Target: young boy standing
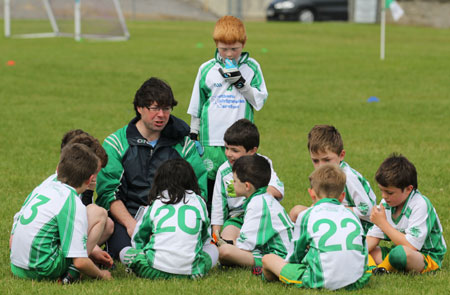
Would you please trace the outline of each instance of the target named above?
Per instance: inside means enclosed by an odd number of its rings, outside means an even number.
[[[401,271],[423,273],[440,269],[443,257],[447,250],[445,241],[443,237],[441,224],[435,209],[428,198],[424,196],[418,191],[416,168],[407,158],[401,155],[393,154],[383,162],[376,173],[375,177],[382,194],[383,199],[378,208],[374,207],[371,213],[371,220],[374,224],[367,234],[367,243],[370,256],[369,260],[372,264],[377,264],[378,268],[374,269],[372,273],[377,274],[395,271]],[[379,247],[378,244],[383,238],[393,241],[394,247]]]
[[[370,213],[372,208],[376,202],[376,197],[368,181],[358,172],[352,168],[344,160],[345,154],[342,137],[339,132],[334,126],[326,125],[315,125],[308,134],[308,149],[310,153],[311,159],[315,169],[327,163],[332,163],[338,165],[346,173],[345,196],[342,203],[355,213],[360,218],[365,233],[372,225],[370,218]],[[291,218],[295,222],[296,218],[300,211],[307,208],[303,206],[295,206],[290,213]]]
[[[237,196],[245,196],[243,223],[241,228],[239,237],[234,245],[226,243],[219,246],[219,259],[222,265],[230,265],[249,266],[253,267],[253,274],[261,274],[261,268],[262,264],[261,259],[264,254],[274,253],[281,257],[285,257],[287,253],[292,234],[293,226],[285,210],[273,196],[267,192],[267,186],[269,182],[271,174],[271,170],[269,162],[263,157],[258,155],[242,156],[233,164],[234,189]]]
[[[360,288],[367,283],[371,274],[366,272],[367,252],[365,245],[362,226],[358,218],[351,211],[344,207],[341,203],[345,196],[344,189],[346,181],[346,175],[339,167],[333,164],[325,164],[314,171],[310,176],[311,187],[308,191],[315,205],[301,212],[295,225],[294,234],[286,260],[274,254],[270,254],[263,257],[263,275],[268,281],[279,280],[287,284],[293,284],[297,287],[314,288],[325,288],[333,290],[345,287],[350,290]]]
[[[223,137],[228,127],[236,121],[243,118],[253,121],[253,109],[259,111],[263,106],[268,96],[267,90],[260,66],[256,60],[250,57],[248,52],[242,52],[247,40],[244,24],[238,18],[231,16],[224,16],[217,21],[213,34],[213,38],[217,47],[214,58],[202,64],[199,69],[194,85],[190,103],[187,113],[191,115],[190,137],[195,140],[199,139],[204,151],[203,159],[208,171],[208,187],[209,191],[208,198],[210,202],[216,174],[218,167],[226,161]]]
[[[12,233],[11,253],[10,253],[12,273],[21,278],[41,280],[42,279],[57,279],[67,273],[71,264],[81,272],[91,277],[105,279],[112,279],[109,271],[99,269],[88,256],[102,255],[95,247],[95,243],[89,244],[88,220],[86,208],[81,201],[79,195],[84,192],[98,172],[99,158],[86,146],[82,144],[70,144],[62,150],[60,159],[57,169],[57,179],[52,181],[46,181],[35,189],[27,198],[19,213],[15,217]]]
[[[211,215],[211,221],[213,232],[216,238],[222,237],[223,239],[235,242],[239,234],[242,225],[244,212],[243,205],[245,201],[245,197],[237,197],[234,189],[232,167],[235,161],[242,156],[256,154],[259,146],[259,133],[256,125],[246,119],[240,119],[231,125],[225,133],[224,138],[227,161],[221,165],[218,171],[214,188]],[[267,157],[263,156],[269,162],[271,170],[270,182],[267,187],[267,192],[280,201],[283,197],[284,193],[284,185],[279,179],[273,168],[272,163]],[[222,227],[223,231],[219,234]]]

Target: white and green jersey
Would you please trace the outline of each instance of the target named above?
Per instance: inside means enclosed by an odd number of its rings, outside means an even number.
[[[65,258],[88,257],[87,249],[86,248],[88,224],[86,208],[74,188],[60,182],[51,176],[40,185],[32,191],[25,201],[20,211],[16,214],[12,232],[13,237],[10,256],[12,264],[27,270],[32,269],[45,270],[60,253],[62,251]]]
[[[341,288],[356,282],[364,275],[367,258],[367,250],[363,236],[363,230],[359,218],[336,199],[323,198],[299,215],[295,225],[294,234],[286,261],[289,263],[306,264],[306,269],[301,281],[305,286],[311,288],[325,288],[333,290]]]
[[[352,207],[354,213],[360,218],[364,226],[366,222],[372,225],[370,221],[370,213],[373,207],[376,203],[376,196],[371,187],[368,181],[358,172],[349,166],[346,162],[342,161],[340,164],[341,169],[346,173],[345,199],[342,202],[343,206]]]
[[[216,175],[216,179],[213,194],[211,214],[211,225],[223,225],[226,220],[230,218],[239,216],[244,213],[243,205],[245,201],[245,197],[230,197],[228,194],[228,187],[233,184],[233,178],[232,167],[228,161],[220,166]],[[272,162],[268,157],[258,154],[268,160],[271,168],[271,176],[269,186],[276,188],[284,197],[284,184],[281,182],[273,168]]]
[[[238,67],[247,84],[251,87],[246,86],[239,90],[235,87],[226,82],[219,72],[219,68],[223,68],[224,64],[217,50],[215,58],[203,63],[200,67],[194,85],[189,107],[187,113],[200,119],[200,130],[199,132],[201,144],[205,146],[224,146],[224,133],[233,123],[240,119],[246,118],[253,122],[253,109],[259,111],[263,106],[268,96],[266,86],[260,66],[257,61],[249,57],[249,53],[243,52],[238,62]]]
[[[176,204],[164,204],[163,201],[169,201],[167,191],[165,191],[162,198],[155,201],[151,205],[146,207],[142,217],[137,220],[137,224],[132,239],[132,247],[138,249],[143,249],[146,255],[150,266],[155,269],[172,274],[193,275],[205,275],[211,266],[211,262],[208,254],[203,251],[203,246],[211,240],[209,220],[207,216],[206,204],[201,197],[192,192],[186,192],[185,198],[185,202],[181,201]]]
[[[284,258],[288,252],[293,230],[293,225],[285,210],[275,198],[266,192],[267,186],[257,190],[253,195],[248,198],[244,204],[244,208],[245,212],[242,227],[240,231],[240,235],[236,242],[236,246],[242,250],[251,251],[255,258],[262,258],[263,255],[272,253]]]
[[[389,206],[383,199],[380,203],[385,207],[387,221],[397,230],[405,235],[407,241],[423,254],[430,255],[437,264],[441,267],[443,257],[447,250],[440,221],[435,209],[427,197],[423,196],[418,190],[413,190],[408,197],[404,204],[400,214],[395,220],[392,216],[395,212],[395,208]],[[387,240],[389,239],[378,226],[374,225],[366,235]]]

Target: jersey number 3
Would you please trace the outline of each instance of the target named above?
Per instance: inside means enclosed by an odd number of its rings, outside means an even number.
[[[42,195],[39,195],[33,199],[33,201],[35,200],[39,200],[39,201],[30,206],[31,214],[28,218],[24,218],[23,214],[20,218],[20,220],[21,224],[26,225],[30,223],[34,220],[38,213],[38,207],[45,204],[50,201],[50,199]]]

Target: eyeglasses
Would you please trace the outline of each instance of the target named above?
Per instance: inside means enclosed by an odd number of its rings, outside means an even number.
[[[162,110],[164,114],[165,113],[170,113],[172,109],[172,107],[164,107],[156,106],[153,106],[149,107],[145,107],[150,111],[156,113]]]

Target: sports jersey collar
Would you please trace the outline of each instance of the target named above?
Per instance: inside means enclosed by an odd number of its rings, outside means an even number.
[[[392,216],[394,215],[396,207],[390,207],[391,212],[391,216],[394,223],[397,224],[402,218],[405,214],[406,211],[408,207],[408,204],[411,198],[416,194],[417,190],[415,189],[413,189],[406,200],[405,201],[403,205],[402,210],[398,217],[397,218],[393,218]]]
[[[324,203],[330,203],[338,205],[342,205],[341,204],[339,201],[339,200],[332,198],[322,198],[313,205],[314,206]]]
[[[246,199],[243,205],[243,209],[246,210],[246,208],[251,199],[253,199],[255,196],[265,194],[267,191],[267,186],[263,187],[262,187],[256,190],[251,196]]]

